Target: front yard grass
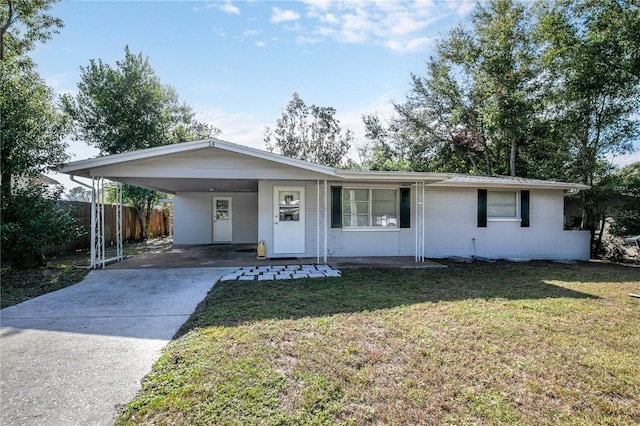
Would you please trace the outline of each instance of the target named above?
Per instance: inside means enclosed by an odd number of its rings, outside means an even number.
[[[136,398],[123,409],[118,424],[171,424],[278,425],[391,424],[454,425],[516,424],[533,425],[582,424],[638,425],[640,421],[640,301],[627,295],[640,292],[640,268],[593,263],[576,265],[499,263],[460,265],[434,270],[372,269],[345,270],[342,278],[265,282],[218,282],[173,342],[165,349]]]

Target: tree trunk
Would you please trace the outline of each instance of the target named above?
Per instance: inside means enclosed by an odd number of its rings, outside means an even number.
[[[1,180],[1,190],[2,198],[5,199],[11,195],[11,188],[12,190],[11,180],[12,176],[11,173],[2,173]]]
[[[143,213],[140,208],[136,206],[135,209],[138,220],[140,227],[140,239],[144,241],[147,237],[147,235],[144,221],[144,217]]]
[[[517,176],[516,173],[516,164],[517,148],[517,144],[515,139],[512,139],[511,143],[510,160],[510,176],[514,177]]]
[[[147,204],[145,214],[145,238],[148,238],[150,225],[152,210],[152,202],[153,198],[151,197],[150,196],[147,200]]]

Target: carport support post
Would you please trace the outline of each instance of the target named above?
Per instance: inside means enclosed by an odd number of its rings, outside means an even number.
[[[92,185],[91,212],[91,221],[90,230],[91,234],[90,247],[90,265],[91,269],[96,269],[96,248],[95,244],[96,236],[96,197],[95,178],[92,177]]]
[[[105,265],[105,246],[104,233],[105,229],[104,222],[104,177],[92,177],[92,190],[91,241],[91,268],[96,269],[101,262],[103,269]],[[100,196],[102,199],[98,200]]]
[[[425,183],[424,182],[416,182],[415,199],[415,257],[415,262],[424,262],[424,254],[425,250],[424,243],[424,237],[425,201]]]
[[[320,263],[320,181],[321,180],[317,179],[316,194],[316,219],[317,223],[316,230],[316,263]]]
[[[119,261],[123,260],[123,223],[122,219],[123,215],[122,208],[123,185],[121,183],[117,183],[116,188],[116,259],[119,263]]]
[[[326,178],[324,181],[324,263],[327,264],[327,254],[328,250],[327,246],[328,236],[328,218],[327,220],[328,212],[328,182]]]

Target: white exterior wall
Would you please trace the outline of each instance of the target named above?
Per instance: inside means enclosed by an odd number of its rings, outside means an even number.
[[[452,256],[478,256],[490,258],[545,259],[566,259],[589,260],[589,246],[582,231],[563,231],[563,221],[564,197],[562,190],[530,190],[530,227],[522,228],[520,220],[505,221],[488,219],[486,228],[477,228],[477,188],[442,188],[427,186],[426,192],[425,235],[425,257],[442,258]]]
[[[238,244],[246,244],[257,243],[258,229],[258,193],[224,193],[220,192],[196,193],[185,192],[174,194],[174,244],[212,244],[212,225],[213,197],[232,197],[232,242]]]
[[[478,256],[490,258],[551,259],[589,260],[589,237],[587,231],[563,231],[563,190],[530,190],[530,228],[522,228],[519,221],[488,221],[486,228],[477,228],[477,188],[460,188],[425,186],[425,257],[442,258],[453,256]],[[330,205],[324,208],[324,181],[320,182],[319,212],[318,216],[317,181],[303,181],[258,181],[258,193],[177,193],[174,199],[174,240],[176,244],[211,244],[212,208],[212,196],[229,196],[233,198],[233,243],[255,243],[260,240],[265,240],[268,257],[276,257],[273,253],[273,186],[300,186],[305,188],[305,252],[288,254],[303,257],[324,257],[325,210],[330,217]],[[415,256],[415,228],[416,222],[415,187],[411,187],[411,229],[357,230],[331,227],[331,218],[327,216],[327,255],[332,256]],[[330,183],[327,189],[327,202],[331,203]],[[351,185],[342,183],[343,188]]]
[[[477,228],[477,188],[438,188],[427,186],[425,190],[425,257],[442,258],[452,256],[471,256],[475,254],[479,256],[487,256],[485,245],[485,240],[487,228]],[[474,253],[474,237],[476,249]],[[412,210],[412,224],[414,223]],[[415,205],[411,206],[415,211]]]

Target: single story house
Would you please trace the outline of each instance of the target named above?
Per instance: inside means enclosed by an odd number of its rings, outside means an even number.
[[[173,194],[174,206],[174,244],[185,245],[228,243],[265,243],[268,257],[317,257],[318,261],[334,256],[415,256],[416,260],[457,256],[474,256],[490,258],[589,260],[589,232],[563,230],[564,195],[588,188],[584,185],[501,176],[487,176],[441,173],[352,171],[323,166],[216,139],[207,139],[82,160],[65,165],[62,172],[75,176],[121,182]]]

